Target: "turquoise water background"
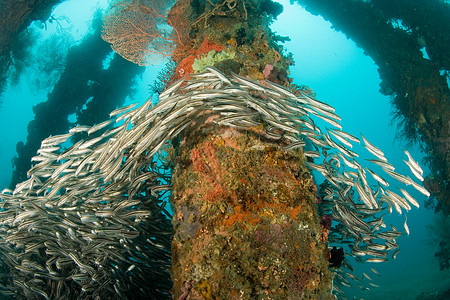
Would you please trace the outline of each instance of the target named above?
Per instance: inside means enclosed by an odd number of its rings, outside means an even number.
[[[402,173],[409,173],[408,167],[401,161],[407,158],[401,149],[408,150],[419,162],[423,157],[417,146],[407,148],[404,141],[394,138],[398,128],[392,122],[390,98],[378,93],[380,81],[376,66],[370,57],[364,55],[363,51],[341,33],[336,32],[331,28],[331,24],[316,16],[312,16],[298,5],[290,5],[288,0],[282,0],[284,11],[272,27],[279,35],[291,37],[291,41],[285,43],[288,52],[292,52],[296,64],[290,70],[295,84],[308,86],[314,90],[319,100],[329,103],[336,108],[336,113],[342,117],[343,130],[356,135],[362,133],[369,141],[382,149],[389,161]],[[413,208],[408,214],[408,224],[412,234],[398,238],[401,250],[396,259],[382,264],[352,263],[356,275],[362,279],[362,272],[369,274],[380,287],[371,287],[371,290],[363,293],[355,286],[351,288],[342,288],[348,298],[383,299],[414,299],[423,292],[429,293],[450,287],[450,272],[439,271],[439,266],[434,254],[437,248],[436,242],[431,239],[427,226],[433,222],[434,213],[425,209],[422,204],[426,197],[416,192],[411,194],[421,203],[421,209]],[[0,187],[8,187],[12,171],[11,160],[16,153],[15,149],[17,142],[26,140],[27,124],[33,117],[32,106],[45,100],[52,87],[38,90],[29,84],[39,73],[30,68],[21,78],[17,85],[8,87],[2,96],[0,110],[1,141],[0,150]],[[81,39],[88,30],[93,13],[97,7],[107,7],[107,1],[71,0],[60,5],[53,13],[55,19],[65,15],[69,21],[62,20],[60,24],[67,28],[75,42]],[[157,72],[163,67],[163,61],[160,65],[149,66],[138,82],[136,94],[125,103],[138,102],[143,103],[150,95],[149,86],[156,78]],[[42,24],[34,23],[34,28],[41,36],[42,41],[56,32],[56,24],[47,23],[46,29]],[[403,230],[404,215],[394,213],[384,219],[387,224]],[[379,277],[370,271],[372,266],[382,275]]]

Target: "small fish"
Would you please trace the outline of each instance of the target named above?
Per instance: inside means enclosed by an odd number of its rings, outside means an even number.
[[[79,266],[82,271],[89,272],[94,272],[94,269],[91,267],[87,265],[82,263],[73,253],[69,253],[69,257]]]
[[[159,97],[160,101],[165,99],[166,98],[173,92],[179,88],[184,81],[185,81],[186,77],[184,77],[182,78],[173,84],[159,95]]]
[[[307,144],[303,141],[296,141],[298,142],[293,142],[288,145],[289,146],[283,147],[284,152],[285,151],[291,151],[295,149],[304,147]],[[320,157],[320,153],[319,155],[316,151],[304,151],[304,154],[305,156],[315,158]]]
[[[416,190],[420,192],[424,195],[428,197],[430,197],[430,195],[429,191],[425,188],[416,183],[408,177],[408,179],[410,183]]]
[[[389,190],[386,190],[386,193],[389,198],[393,200],[393,203],[396,203],[406,210],[408,210],[407,211],[411,209],[411,207],[406,200],[399,195]]]
[[[3,194],[7,194],[12,195],[13,191],[10,189],[7,188],[3,189],[1,193]]]
[[[112,111],[109,115],[111,117],[121,114],[135,107],[138,103],[134,103],[127,106],[118,108]]]
[[[371,169],[367,168],[367,170],[372,176],[372,177],[384,186],[389,186],[389,183],[384,179],[373,171]]]
[[[370,258],[365,260],[367,261],[365,262],[370,262],[377,263],[385,262],[389,261],[385,258]]]
[[[362,137],[366,148],[380,159],[383,160],[385,160],[384,155],[384,153],[378,148],[369,142],[368,142],[366,138],[361,134]]]
[[[231,84],[231,82],[221,71],[214,67],[206,67],[205,69],[217,76],[220,80],[227,84]]]
[[[366,204],[369,209],[372,209],[373,207],[372,201],[368,198],[370,197],[368,196],[359,182],[358,180],[355,185],[355,186],[362,201]]]
[[[88,148],[102,140],[104,138],[101,136],[94,138],[90,140],[85,141],[82,145],[79,146],[78,150],[82,150]]]
[[[68,133],[68,134],[57,135],[55,136],[51,136],[45,139],[41,142],[41,148],[49,147],[61,144],[67,141],[72,135],[72,133]]]
[[[39,156],[33,156],[31,159],[32,162],[41,162],[46,161],[50,158],[41,155]]]
[[[64,163],[59,167],[52,173],[51,178],[54,179],[56,178],[63,172],[71,165],[73,161],[72,160],[68,160],[68,161]]]
[[[420,173],[412,166],[410,162],[403,160],[408,166],[415,177],[421,181],[424,181],[424,179]]]
[[[348,141],[348,140],[336,133],[330,130],[328,132],[332,135],[342,143],[347,146],[351,148],[354,146]]]
[[[103,122],[102,122],[93,126],[87,131],[88,135],[89,135],[107,126],[113,122],[113,120],[108,120]]]
[[[77,125],[76,127],[72,127],[69,131],[69,133],[76,133],[88,131],[90,128],[90,126],[82,125]]]
[[[344,131],[336,129],[335,130],[334,128],[330,130],[332,131],[339,135],[356,143],[360,143],[360,139],[355,136],[348,133]]]
[[[310,162],[305,161],[305,164],[311,168],[316,170],[322,173],[325,173],[326,172],[326,168],[322,165],[318,165]]]
[[[171,190],[172,189],[172,185],[168,184],[164,185],[159,185],[151,188],[151,193],[156,196],[157,196],[157,192],[168,190]]]
[[[127,272],[129,272],[133,270],[135,267],[136,269],[136,264],[135,266],[134,264],[130,266],[127,270]]]
[[[134,124],[136,123],[138,119],[143,118],[141,117],[145,118],[144,113],[148,111],[152,104],[152,96],[150,96],[147,100],[140,108],[136,108],[134,113],[130,120],[132,124]]]
[[[371,271],[376,274],[376,275],[381,276],[378,271],[373,268],[371,268]]]
[[[365,276],[368,280],[372,281],[372,278],[364,272],[363,271],[364,278]]]
[[[66,158],[72,154],[74,150],[78,149],[78,148],[84,141],[85,140],[81,140],[74,144],[62,153],[57,157],[57,161],[59,161],[65,158]]]
[[[384,169],[382,170],[387,170],[394,171],[395,169],[395,167],[386,161],[381,160],[377,159],[366,159],[366,160],[378,165],[382,167]]]
[[[359,164],[355,161],[353,159],[349,159],[344,155],[340,152],[338,152],[338,154],[347,166],[354,169],[358,169],[359,168]]]
[[[387,241],[386,239],[385,243],[388,249],[389,250],[398,248],[398,244],[394,243],[395,242]]]
[[[318,115],[316,116],[337,128],[341,130],[342,129],[342,125],[337,121],[327,116],[322,115]]]
[[[327,147],[327,145],[320,137],[316,137],[309,135],[307,138],[313,143],[316,145],[320,146],[321,147]]]
[[[341,130],[340,117],[334,113],[334,108],[307,95],[270,83],[263,83],[236,75],[233,79],[214,68],[208,68],[205,72],[191,75],[192,80],[182,79],[161,93],[158,105],[154,106],[150,98],[141,106],[132,105],[114,110],[110,116],[114,118],[90,127],[77,126],[71,129],[68,135],[49,137],[43,142],[39,156],[33,158],[34,164],[28,173],[30,179],[20,183],[14,191],[5,191],[0,198],[0,239],[20,252],[2,251],[3,257],[12,266],[16,265],[18,280],[10,284],[14,290],[24,290],[32,298],[63,298],[67,291],[67,280],[75,282],[73,295],[98,296],[107,291],[124,298],[121,276],[137,276],[153,265],[157,277],[170,260],[170,230],[158,221],[158,214],[173,217],[164,207],[171,185],[173,149],[168,146],[181,134],[203,128],[202,121],[233,127],[238,131],[255,129],[268,140],[279,140],[287,151],[303,147],[305,157],[315,158],[318,163],[305,162],[309,169],[318,171],[327,179],[319,189],[323,212],[332,216],[339,225],[330,229],[329,241],[349,245],[346,255],[354,256],[358,262],[386,262],[391,250],[397,250],[396,238],[407,233],[394,230],[380,231],[387,226],[383,220],[386,210],[401,212],[419,204],[403,190],[399,195],[387,190],[387,181],[373,171],[364,167],[357,161],[358,153],[352,150],[353,143],[361,143],[358,138]],[[366,148],[378,157],[371,162],[393,172],[395,168],[384,158],[384,154],[363,138]],[[80,131],[90,133],[66,150],[60,150],[61,144]],[[351,273],[344,275],[343,271],[336,275],[336,281],[349,286],[348,278],[362,280]],[[45,296],[37,290],[48,281],[53,282],[51,294]],[[427,192],[408,177],[395,173],[397,179]],[[111,129],[106,129],[115,120],[124,122]],[[331,124],[319,128],[319,118]],[[347,261],[343,261],[343,268],[354,270]],[[412,171],[419,172],[413,163],[408,161]],[[367,171],[375,178],[369,180]],[[371,280],[368,272],[363,276]],[[141,232],[149,238],[142,239]],[[158,252],[147,251],[150,247]]]
[[[299,92],[303,95],[302,96],[306,98],[312,106],[320,107],[321,108],[325,110],[330,112],[334,112],[335,111],[334,107],[331,106],[324,102],[318,100],[311,97],[307,94],[301,91]]]
[[[404,227],[405,231],[407,234],[408,236],[410,233],[410,232],[409,228],[407,224],[407,216],[405,213],[405,218]]]
[[[343,296],[344,292],[336,285],[333,285],[332,289],[338,293],[342,294]]]
[[[398,188],[408,201],[413,205],[418,208],[420,207],[419,203],[406,191],[404,189]]]
[[[402,233],[398,231],[385,231],[383,232],[379,232],[377,235],[377,237],[387,240],[394,240],[399,237]]]
[[[409,161],[410,164],[407,165],[411,166],[414,169],[421,175],[423,175],[423,171],[419,164],[414,160],[408,151],[404,150],[403,150],[408,157]]]
[[[265,82],[268,86],[274,90],[279,92],[302,104],[307,104],[308,102],[300,97],[295,95],[284,87],[280,85],[270,81],[266,80]]]
[[[387,159],[385,157],[374,151],[373,150],[372,148],[366,147],[366,149],[379,159],[379,160],[387,162]]]
[[[388,248],[384,245],[378,244],[369,244],[367,247],[368,249],[373,250],[383,251],[387,249]]]
[[[341,120],[341,117],[333,112],[326,110],[325,110],[318,106],[312,105],[311,106],[315,112],[326,116],[327,117],[336,120],[338,122],[342,121]]]
[[[409,185],[411,184],[411,180],[409,178],[394,171],[392,171],[388,169],[384,169],[385,172],[395,179],[407,185]]]
[[[352,279],[356,281],[358,281],[361,279],[359,278],[353,274],[354,273],[348,272],[346,270],[345,274]]]
[[[351,287],[350,284],[346,283],[348,282],[342,281],[340,283],[345,286],[347,287]]]
[[[339,151],[350,159],[354,159],[355,157],[359,157],[359,154],[349,149],[342,145],[338,144],[333,141],[329,139],[326,140],[330,142],[328,145],[338,149]]]
[[[39,154],[45,153],[52,152],[56,151],[60,149],[60,147],[56,147],[54,146],[52,147],[47,147],[41,148],[36,152]]]
[[[24,212],[23,212],[19,214],[14,218],[13,225],[15,225],[15,223],[21,221],[23,219],[28,218],[32,218],[34,216],[39,215],[39,212],[35,210],[29,210]]]

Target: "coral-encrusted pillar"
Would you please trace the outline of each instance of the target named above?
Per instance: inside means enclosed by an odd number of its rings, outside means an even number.
[[[172,261],[173,299],[331,299],[331,274],[328,268],[326,240],[327,231],[320,226],[315,204],[316,188],[303,162],[304,157],[299,149],[289,152],[282,151],[280,145],[260,138],[261,128],[243,132],[207,123],[195,132],[186,131],[176,149],[177,158],[173,176],[173,193],[172,197],[174,234],[172,244]],[[230,71],[255,79],[268,79],[282,85],[289,85],[288,67],[291,63],[290,58],[281,54],[283,48],[275,42],[280,39],[270,32],[268,25],[278,6],[268,1],[216,1],[207,3],[182,0],[176,4],[169,15],[170,22],[176,27],[184,29],[177,32],[189,32],[189,39],[173,53],[177,66],[174,79],[201,71],[206,66],[214,66],[228,75]],[[191,22],[189,31],[183,20]]]
[[[263,141],[253,132],[242,133],[230,128],[215,128],[199,134],[191,132],[180,145],[177,164],[173,177],[174,234],[172,246],[173,299],[223,299],[331,299],[331,278],[324,252],[324,235],[317,216],[315,204],[315,186],[308,171],[304,167],[301,151],[284,152],[273,144]]]

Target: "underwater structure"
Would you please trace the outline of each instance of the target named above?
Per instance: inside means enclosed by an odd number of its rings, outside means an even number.
[[[432,195],[427,202],[428,206],[447,215],[450,213],[450,151],[449,143],[450,129],[450,45],[448,16],[450,12],[450,5],[448,1],[436,0],[429,1],[421,0],[414,1],[400,0],[393,1],[383,0],[362,1],[344,0],[321,0],[317,1],[303,0],[295,0],[311,13],[322,16],[333,24],[334,28],[342,32],[350,38],[370,56],[378,66],[378,71],[381,79],[380,92],[392,98],[392,102],[396,110],[393,115],[399,122],[399,130],[402,138],[412,143],[419,143],[426,155],[425,161],[432,171],[425,179],[425,185]]]
[[[50,16],[53,8],[63,0],[34,0],[12,1],[2,1],[0,4],[0,94],[5,89],[8,70],[13,63],[11,52],[13,52],[17,46],[17,41],[19,34],[30,25],[32,21],[38,20],[45,22]]]
[[[43,139],[26,180],[2,192],[0,218],[1,294],[19,299],[125,299],[160,298],[189,299],[252,299],[256,297],[278,299],[334,299],[339,292],[338,283],[352,280],[351,274],[340,269],[348,265],[344,255],[357,256],[366,262],[380,263],[397,254],[396,238],[405,233],[385,225],[381,214],[387,211],[401,213],[419,205],[406,189],[415,189],[429,197],[429,192],[421,185],[423,170],[406,151],[405,159],[412,173],[408,175],[398,174],[381,151],[363,137],[359,138],[344,131],[333,107],[317,99],[311,90],[291,84],[287,72],[293,60],[284,54],[278,42],[284,39],[270,32],[269,23],[280,11],[280,6],[270,1],[224,1],[210,2],[178,1],[170,7],[160,1],[119,1],[110,12],[114,23],[106,15],[103,36],[124,57],[139,64],[148,61],[144,45],[163,41],[158,50],[161,55],[171,53],[176,66],[154,106],[152,98],[139,106],[135,104],[113,110],[108,119],[91,126],[79,124],[64,134]],[[352,146],[361,142],[374,158],[367,163],[360,161]],[[157,15],[175,30],[169,31],[147,15]],[[313,171],[324,177],[325,182],[319,186],[314,182]],[[386,183],[385,176],[397,179],[399,190]],[[342,241],[350,245],[348,249],[335,246]],[[405,232],[410,232],[405,221]]]
[[[69,116],[73,116],[78,124],[92,125],[103,121],[113,109],[123,104],[127,96],[132,97],[135,83],[135,78],[144,71],[144,67],[139,66],[125,59],[119,55],[113,55],[109,61],[109,65],[105,68],[104,63],[112,52],[108,44],[101,38],[102,14],[97,10],[91,25],[92,31],[78,43],[69,48],[65,61],[64,67],[46,101],[33,106],[34,118],[27,126],[28,134],[25,142],[20,142],[16,145],[17,155],[13,160],[14,168],[10,184],[10,188],[27,179],[27,173],[31,166],[31,159],[39,148],[41,140],[53,134],[66,132],[74,125],[74,121],[69,120]],[[54,44],[50,47],[59,47]]]

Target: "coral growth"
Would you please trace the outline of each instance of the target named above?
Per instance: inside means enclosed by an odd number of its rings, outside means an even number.
[[[184,57],[179,63],[176,69],[175,73],[178,78],[184,77],[184,76],[194,72],[193,66],[195,61],[203,55],[207,54],[213,51],[221,53],[220,52],[226,49],[226,47],[212,42],[210,40],[206,35],[199,47],[195,49],[191,49],[188,53],[183,56]]]
[[[307,170],[302,167],[302,156],[300,150],[288,154],[257,138],[253,132],[242,133],[229,128],[202,129],[201,137],[192,132],[182,141],[179,156],[180,161],[174,173],[174,190],[173,205],[177,218],[173,220],[175,234],[172,245],[174,258],[172,271],[175,281],[173,290],[175,298],[188,295],[193,299],[229,299],[238,294],[240,299],[269,298],[288,299],[330,297],[331,276],[328,270],[328,262],[324,255],[326,237],[317,217],[315,209],[315,192]],[[186,284],[193,286],[186,294],[181,292]]]
[[[234,59],[236,55],[236,51],[235,50],[231,48],[227,48],[226,50],[219,52],[217,52],[214,50],[209,51],[206,55],[198,59],[195,59],[193,65],[192,63],[192,67],[194,72],[200,72],[204,70],[206,66],[213,66],[225,60],[230,60]]]
[[[184,43],[191,46],[187,48],[179,45],[174,51],[174,59],[178,64],[175,77],[179,78],[203,70],[205,66],[215,66],[227,74],[231,72],[261,80],[265,78],[264,71],[267,65],[272,65],[274,69],[270,77],[271,81],[284,85],[289,85],[287,68],[293,64],[292,57],[283,55],[283,49],[276,41],[286,40],[272,33],[268,27],[272,19],[266,15],[276,15],[280,8],[268,0],[263,3],[242,1],[218,1],[215,5],[192,2],[188,13],[185,17],[193,21],[189,36],[190,40]]]

